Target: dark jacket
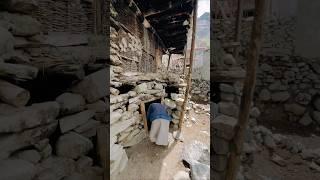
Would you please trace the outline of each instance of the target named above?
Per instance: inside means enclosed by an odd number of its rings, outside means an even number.
[[[147,118],[149,121],[153,121],[153,120],[161,118],[161,119],[165,119],[166,120],[171,121],[171,118],[172,119],[170,115],[168,115],[166,108],[163,104],[159,103],[153,103],[149,106],[147,114]]]

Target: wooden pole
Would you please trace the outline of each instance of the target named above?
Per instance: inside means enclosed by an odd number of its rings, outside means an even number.
[[[242,3],[243,5],[242,0],[238,0],[237,16],[236,21],[236,25],[235,23],[236,28],[235,35],[235,42],[240,42],[240,36],[241,28],[242,14],[243,12]],[[236,46],[234,49],[233,55],[236,60],[238,59],[239,50],[239,46]]]
[[[232,143],[230,151],[230,155],[228,161],[227,175],[226,180],[235,180],[236,178],[240,163],[240,157],[242,152],[242,148],[244,139],[244,135],[247,127],[249,116],[251,103],[253,96],[256,80],[256,73],[261,44],[262,30],[263,23],[264,13],[265,0],[255,0],[255,5],[256,15],[254,20],[252,32],[251,37],[250,47],[248,55],[246,78],[244,84],[239,113],[239,120],[236,128],[235,135],[231,142]]]
[[[184,57],[184,61],[183,74],[185,80],[185,78],[186,64],[187,52],[187,44],[184,49],[185,54]]]
[[[172,55],[170,52],[169,57],[167,68],[167,71],[169,71],[170,63],[171,59],[171,55]]]
[[[181,133],[183,121],[185,114],[185,112],[188,100],[191,83],[192,76],[193,60],[194,51],[195,43],[196,24],[197,16],[197,0],[195,0],[194,3],[193,19],[192,32],[191,50],[190,53],[190,65],[188,75],[188,80],[185,94],[185,98],[183,104],[182,110],[180,115],[179,126],[179,133]]]

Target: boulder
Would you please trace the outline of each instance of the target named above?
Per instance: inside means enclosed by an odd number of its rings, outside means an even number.
[[[85,107],[85,100],[82,96],[78,94],[68,93],[64,93],[62,94],[56,98],[56,100],[60,105],[61,110],[61,115],[66,115],[76,113],[82,111]]]
[[[92,142],[88,139],[74,132],[70,132],[66,134],[61,136],[60,136],[56,143],[56,152],[58,156],[65,157],[69,158],[76,159],[82,156],[87,154],[93,147],[93,146]]]
[[[184,171],[179,171],[174,175],[173,180],[191,180],[188,172]]]
[[[204,144],[202,142],[198,141],[195,140],[190,143],[183,146],[182,153],[182,159],[188,163],[188,164],[192,164],[192,162],[196,161],[202,163],[208,163],[209,159],[210,161],[210,156],[208,147]]]
[[[219,112],[226,115],[234,117],[238,117],[239,109],[239,108],[236,104],[229,102],[221,102],[218,104],[219,108]]]
[[[148,86],[147,83],[143,83],[138,85],[137,85],[134,90],[136,91],[134,92],[137,92],[139,94],[144,92],[148,90]]]
[[[136,122],[136,117],[133,117],[127,120],[125,120],[112,124],[110,128],[110,136],[112,137],[118,134],[126,129],[132,125]]]
[[[234,100],[235,96],[234,94],[228,93],[221,93],[220,96],[222,101],[227,101],[232,102]]]
[[[276,92],[271,94],[271,97],[272,101],[277,102],[283,102],[287,101],[290,97],[290,96],[289,92],[285,91],[281,91],[283,92]]]
[[[172,109],[176,108],[177,104],[173,101],[171,99],[165,98],[164,100],[164,104],[170,108],[171,109]]]
[[[258,118],[260,115],[261,114],[259,109],[257,107],[253,107],[255,108],[252,108],[250,112],[250,116],[253,118]]]
[[[37,176],[35,180],[56,180],[61,179],[66,176],[68,176],[74,173],[76,169],[75,162],[74,160],[68,158],[56,156],[52,156],[43,161],[38,166],[40,170],[43,169],[37,175]]]
[[[20,133],[9,134],[5,135],[0,138],[0,148],[1,150],[0,155],[0,159],[3,159],[8,157],[14,152],[18,150],[23,148],[28,147],[43,139],[44,139],[52,134],[56,129],[58,123],[57,122],[53,122],[53,123],[39,127],[24,131]]]
[[[264,89],[260,91],[259,95],[259,99],[262,101],[269,101],[271,98],[271,93],[268,91],[270,90]]]
[[[95,114],[94,111],[90,110],[86,110],[86,111],[81,112],[74,115],[67,116],[60,119],[59,120],[59,124],[61,132],[64,133],[76,128],[80,126],[90,120],[94,115]]]
[[[229,66],[235,66],[236,65],[236,61],[233,56],[232,54],[226,54],[223,56],[223,60],[224,64],[228,65]]]
[[[0,179],[3,180],[33,180],[34,176],[35,177],[37,169],[36,168],[32,163],[23,160],[13,159],[9,159],[1,161],[0,162],[0,170],[1,168]]]
[[[234,117],[223,115],[221,115],[212,120],[212,125],[213,127],[216,131],[216,135],[220,137],[224,138],[228,140],[230,140],[233,138],[235,127],[237,124],[237,119],[233,118]]]
[[[96,130],[101,124],[100,122],[92,119],[91,119],[85,123],[74,129],[75,132],[80,133],[84,133],[89,131],[92,130],[96,131]]]
[[[208,165],[196,162],[192,162],[190,168],[191,166],[191,178],[194,180],[209,180],[210,178],[210,166]]]
[[[230,93],[234,93],[235,90],[234,87],[228,84],[225,84],[224,83],[220,84],[220,88],[219,86],[221,92]]]
[[[16,159],[21,159],[29,162],[34,164],[38,163],[41,159],[41,156],[39,152],[35,150],[24,150],[26,151],[22,151],[15,154],[14,157],[18,158]]]
[[[308,112],[306,113],[305,113],[303,117],[299,120],[299,123],[304,126],[310,126],[308,125],[312,124],[312,119],[309,114]]]
[[[16,36],[33,36],[40,33],[41,31],[41,23],[35,19],[30,16],[18,14],[13,14],[4,12],[0,14],[0,20],[2,20],[8,23],[11,30],[11,33]]]
[[[56,102],[47,102],[43,103],[39,103],[23,108],[20,109],[17,113],[5,115],[0,115],[0,132],[3,133],[15,132],[19,132],[23,130],[35,127],[40,125],[49,124],[55,121],[57,116],[59,115],[59,104]]]
[[[89,157],[85,156],[81,157],[76,161],[76,167],[78,172],[81,172],[86,170],[87,168],[92,166],[93,164],[93,159]]]
[[[286,104],[284,105],[284,109],[286,112],[290,112],[298,116],[299,116],[303,115],[306,109],[305,107],[295,103],[291,103],[293,104]]]
[[[110,113],[110,124],[112,124],[118,121],[118,119],[119,121],[122,116],[122,113],[114,111]]]
[[[91,74],[87,76],[81,81],[73,87],[72,86],[72,91],[75,93],[81,94],[89,103],[93,103],[106,96],[107,96],[107,72],[108,72],[106,68],[101,70],[100,70]]]

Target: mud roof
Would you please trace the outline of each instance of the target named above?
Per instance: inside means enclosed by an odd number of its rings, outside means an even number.
[[[187,38],[188,30],[190,26],[191,15],[193,10],[194,4],[194,0],[134,0],[134,1],[142,13],[145,18],[155,30],[163,42],[170,53],[179,54],[183,54],[185,46],[187,42]]]

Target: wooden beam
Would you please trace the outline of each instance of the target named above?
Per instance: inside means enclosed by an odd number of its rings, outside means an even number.
[[[251,37],[250,48],[249,47],[248,57],[246,77],[244,84],[239,113],[239,119],[237,124],[234,138],[232,139],[230,147],[234,147],[230,149],[230,155],[228,161],[227,175],[226,180],[235,180],[237,175],[238,170],[240,165],[240,158],[242,151],[244,139],[249,117],[251,104],[255,87],[256,79],[256,74],[259,56],[261,45],[262,31],[264,15],[265,0],[255,0],[255,4],[256,14],[254,21],[253,26]]]
[[[189,93],[191,85],[192,73],[193,63],[193,59],[195,44],[196,23],[197,19],[197,0],[195,0],[194,3],[193,17],[192,26],[192,38],[191,43],[190,60],[190,66],[188,76],[188,80],[186,89],[185,96],[179,121],[179,133],[181,133],[182,129],[183,122],[187,105],[188,100],[189,96]]]
[[[166,14],[167,11],[171,10],[180,6],[181,6],[181,2],[180,1],[175,3],[174,3],[166,9],[165,9],[155,12],[146,13],[145,16],[146,17],[155,16],[163,14]],[[186,4],[187,4],[191,2],[193,0],[188,0],[183,3]]]

